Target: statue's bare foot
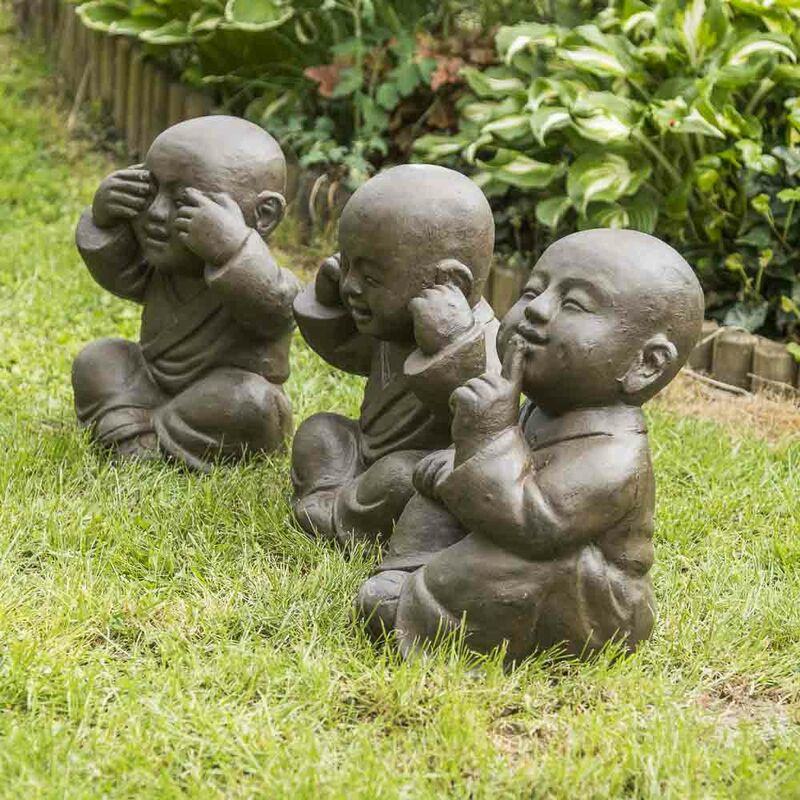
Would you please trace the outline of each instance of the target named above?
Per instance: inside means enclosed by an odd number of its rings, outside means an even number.
[[[144,460],[151,460],[159,457],[159,450],[157,436],[152,432],[146,432],[122,441],[117,444],[115,448],[115,455],[123,459]]]

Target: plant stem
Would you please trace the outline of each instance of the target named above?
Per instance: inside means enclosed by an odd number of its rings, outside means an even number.
[[[682,183],[682,177],[675,168],[641,131],[638,129],[634,131],[634,137],[662,167],[672,178],[676,184]]]

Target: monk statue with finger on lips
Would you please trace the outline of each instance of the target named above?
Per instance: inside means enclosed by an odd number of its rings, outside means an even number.
[[[412,474],[421,457],[450,445],[452,417],[448,399],[454,389],[468,379],[499,365],[494,348],[498,323],[481,293],[489,272],[494,240],[492,209],[478,186],[465,176],[440,166],[414,164],[395,167],[374,177],[356,191],[343,210],[339,226],[339,253],[323,262],[314,281],[299,294],[294,305],[296,321],[306,341],[325,361],[345,372],[367,377],[360,414],[355,420],[333,412],[318,413],[305,420],[295,433],[292,455],[295,518],[307,533],[342,544],[352,541],[386,541],[413,491]]]
[[[142,305],[141,333],[138,343],[119,338],[100,339],[85,347],[73,364],[72,378],[78,419],[96,442],[118,455],[145,459],[163,454],[197,470],[209,470],[216,459],[239,459],[248,453],[269,452],[282,448],[291,429],[291,408],[281,386],[288,378],[290,337],[293,326],[292,303],[300,285],[295,276],[275,263],[266,242],[284,215],[285,159],[276,141],[257,125],[229,116],[208,116],[179,123],[156,137],[143,163],[111,174],[99,186],[91,208],[82,215],[75,235],[78,248],[93,278],[109,292]]]
[[[428,648],[442,635],[462,629],[468,646],[483,653],[505,646],[508,662],[516,662],[537,651],[557,646],[573,656],[589,655],[616,639],[629,651],[650,635],[654,620],[654,601],[650,578],[655,490],[645,419],[640,407],[673,379],[695,345],[703,318],[703,293],[691,268],[675,250],[652,236],[630,230],[603,230],[577,232],[550,245],[535,266],[522,296],[504,318],[497,340],[504,368],[467,381],[452,394],[454,446],[419,461],[413,477],[416,493],[405,507],[382,563],[361,588],[355,606],[376,639],[392,631],[404,655]]]

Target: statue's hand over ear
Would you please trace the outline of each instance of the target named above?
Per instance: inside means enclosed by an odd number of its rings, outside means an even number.
[[[439,284],[424,290],[408,304],[413,318],[415,340],[421,351],[427,355],[433,355],[469,330],[474,324],[472,309],[460,288],[451,283]]]

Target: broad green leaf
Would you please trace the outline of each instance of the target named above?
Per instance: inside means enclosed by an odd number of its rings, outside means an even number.
[[[422,82],[422,77],[416,65],[413,61],[407,61],[396,68],[389,73],[389,78],[396,82],[398,91],[402,97],[406,97]]]
[[[511,64],[515,56],[522,51],[542,47],[552,48],[558,45],[559,37],[559,30],[557,26],[538,23],[524,23],[517,25],[500,27],[495,39],[497,51],[507,64]]]
[[[471,67],[466,67],[459,72],[465,79],[472,90],[480,97],[496,99],[498,95],[505,95],[523,91],[525,87],[520,79],[505,72],[494,70],[481,71]]]
[[[193,13],[189,20],[188,26],[188,30],[190,34],[203,33],[208,33],[217,29],[224,20],[224,18],[220,13],[208,8],[202,8]]]
[[[695,133],[725,140],[725,134],[702,115],[697,108],[689,108],[683,98],[678,97],[667,101],[656,101],[651,106],[652,119],[661,131],[667,133]]]
[[[655,233],[659,215],[659,196],[644,187],[632,197],[624,199],[621,203],[629,218],[628,227],[650,234]]]
[[[777,174],[780,165],[777,159],[773,156],[762,152],[761,145],[757,142],[750,140],[744,139],[736,142],[735,146],[741,155],[743,163],[747,168],[757,172],[772,175]]]
[[[400,95],[394,83],[388,82],[383,82],[377,90],[375,97],[377,103],[383,108],[388,111],[393,110],[397,105],[400,99]]]
[[[793,62],[797,62],[797,56],[790,38],[779,34],[754,33],[738,41],[727,53],[726,63],[734,66],[742,64],[754,57],[764,55],[783,56]]]
[[[95,0],[78,6],[77,13],[85,26],[93,30],[108,32],[112,29],[114,23],[128,16],[128,8],[126,3],[113,0]]]
[[[703,60],[705,53],[713,48],[724,39],[729,26],[719,0],[691,0],[686,5],[685,11],[676,14],[676,20],[682,41],[692,64],[698,64]]]
[[[723,325],[741,327],[751,332],[755,332],[765,324],[769,307],[768,301],[755,301],[753,302],[741,302],[734,305],[727,311],[723,320]]]
[[[795,202],[800,201],[800,188],[787,188],[778,192],[777,196],[780,201],[786,203]]]
[[[363,74],[361,70],[354,66],[342,70],[339,76],[339,80],[332,92],[331,97],[336,98],[345,97],[351,95],[360,89],[363,83]]]
[[[427,134],[417,139],[414,143],[413,148],[416,154],[424,156],[432,161],[436,161],[442,158],[459,153],[468,143],[464,140],[457,137],[443,135]]]
[[[568,126],[571,121],[571,116],[565,107],[545,107],[540,108],[530,115],[529,121],[531,130],[539,143],[543,146],[545,146],[547,134],[552,131],[558,130]]]
[[[627,71],[615,54],[597,48],[581,46],[566,48],[558,48],[556,52],[559,58],[577,69],[601,76],[625,77]]]
[[[777,146],[772,149],[771,153],[783,162],[788,176],[792,177],[800,173],[800,149],[781,146]]]
[[[768,195],[762,192],[751,200],[751,205],[755,211],[767,219],[771,221],[773,217],[770,205],[770,199]]]
[[[505,117],[489,122],[481,130],[481,135],[491,134],[508,141],[513,141],[527,136],[530,132],[529,115],[521,114]]]
[[[224,14],[227,25],[235,29],[250,31],[262,31],[278,27],[284,23],[293,16],[294,12],[292,8],[271,0],[227,0]]]
[[[614,228],[618,229],[630,227],[630,220],[628,212],[620,205],[616,203],[595,204],[582,222],[581,228]]]
[[[574,117],[573,122],[573,127],[583,138],[602,143],[621,142],[629,139],[632,127],[617,117],[599,110],[595,115],[583,117]]]
[[[121,19],[113,23],[111,30],[113,34],[138,37],[150,30],[155,30],[164,25],[167,20],[162,16],[144,16],[129,16]]]
[[[477,161],[485,170],[490,171],[494,179],[518,188],[527,189],[543,188],[547,186],[554,180],[564,174],[565,168],[563,164],[552,164],[535,160],[521,154],[515,155],[511,160],[507,160],[505,154],[498,154],[499,158],[490,162]]]
[[[618,154],[607,152],[605,153],[587,153],[580,156],[569,167],[567,182],[567,191],[574,205],[584,214],[589,203],[599,201],[615,201],[626,195],[634,193],[648,176],[651,169],[646,165],[633,169],[626,158]]]
[[[143,31],[140,36],[141,40],[151,45],[169,46],[191,42],[193,38],[188,29],[187,21],[175,19],[160,27],[152,30]]]
[[[536,206],[535,213],[537,221],[541,224],[553,230],[557,229],[558,226],[565,213],[572,208],[572,202],[569,197],[563,196],[556,196],[540,201]]]

